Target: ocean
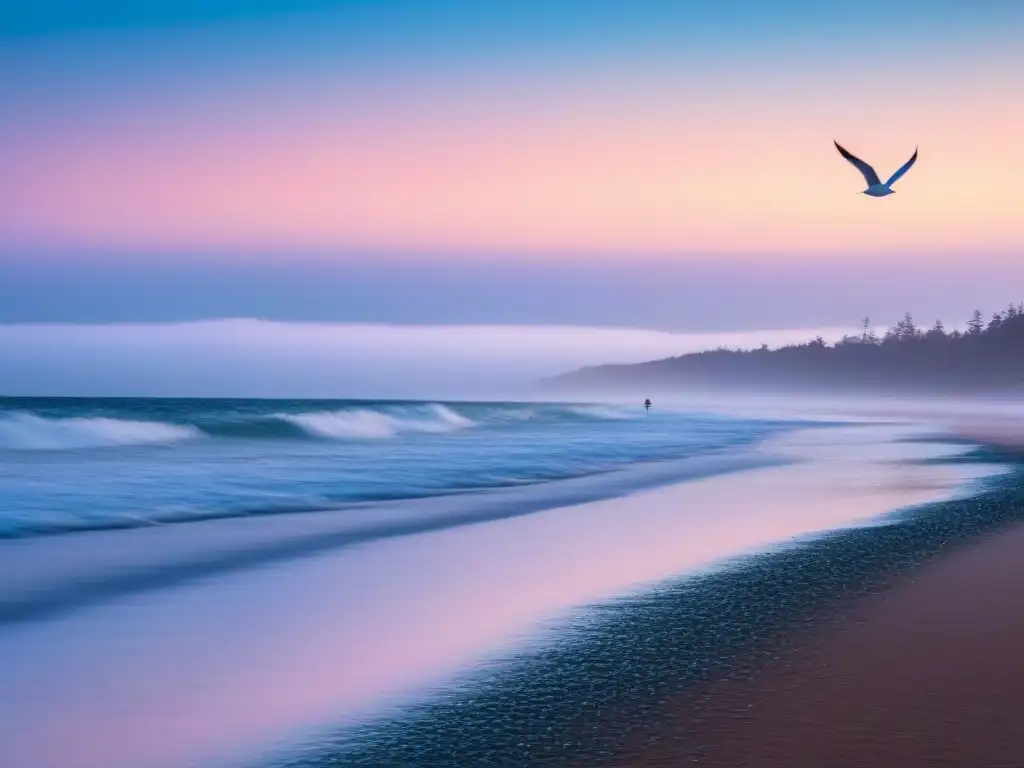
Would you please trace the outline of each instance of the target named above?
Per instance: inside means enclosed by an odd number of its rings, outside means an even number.
[[[650,721],[658,703],[714,669],[736,670],[737,647],[756,648],[836,599],[865,589],[954,541],[975,536],[1019,517],[1019,486],[967,441],[937,436],[933,425],[845,419],[838,407],[812,419],[810,406],[737,416],[680,407],[570,403],[390,401],[384,400],[0,399],[0,660],[0,765],[52,768],[84,764],[116,768],[260,768],[522,766],[601,764]]]
[[[0,399],[0,537],[24,537],[80,530],[175,524],[206,519],[362,508],[369,502],[443,496],[600,475],[616,479],[593,488],[592,495],[615,495],[627,480],[625,467],[701,457],[721,457],[714,471],[728,470],[742,449],[799,423],[774,420],[742,419],[653,408],[584,404],[319,400],[141,399],[10,399]],[[655,478],[664,483],[670,467]]]

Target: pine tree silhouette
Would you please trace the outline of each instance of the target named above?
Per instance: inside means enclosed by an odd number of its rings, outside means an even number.
[[[1002,312],[995,312],[986,326],[981,311],[975,309],[964,333],[955,329],[948,332],[940,319],[924,334],[908,312],[878,340],[867,317],[861,321],[860,333],[830,345],[820,336],[807,342],[769,349],[765,344],[754,350],[718,349],[640,364],[595,366],[554,378],[551,384],[568,389],[592,386],[597,389],[632,388],[640,384],[672,388],[725,387],[763,391],[771,388],[793,390],[937,392],[1024,392],[1024,304],[1010,305]]]

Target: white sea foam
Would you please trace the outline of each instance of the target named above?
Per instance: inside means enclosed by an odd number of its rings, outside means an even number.
[[[632,418],[634,414],[630,413],[624,409],[616,408],[612,406],[598,405],[588,405],[586,406],[577,406],[569,407],[568,410],[577,415],[592,418],[612,420],[623,420]]]
[[[538,418],[538,412],[533,409],[516,409],[502,408],[493,411],[490,415],[494,420],[501,421],[531,421]]]
[[[404,433],[443,433],[475,426],[475,422],[444,405],[434,404],[429,406],[423,414],[378,411],[370,409],[352,409],[292,414],[276,414],[276,418],[291,423],[314,437],[330,439],[363,438],[388,438]]]
[[[202,437],[204,432],[193,426],[172,424],[154,421],[127,420],[96,417],[47,418],[28,413],[14,411],[0,414],[0,449],[29,450],[53,450],[175,442]]]

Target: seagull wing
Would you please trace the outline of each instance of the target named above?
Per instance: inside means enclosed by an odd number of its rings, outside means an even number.
[[[911,158],[888,179],[885,186],[890,187],[899,179],[913,166],[917,159],[918,155],[918,151],[915,147],[915,152]]]
[[[834,144],[842,156],[857,168],[863,175],[869,187],[881,184],[880,180],[875,170],[868,164],[850,153],[834,140]]]

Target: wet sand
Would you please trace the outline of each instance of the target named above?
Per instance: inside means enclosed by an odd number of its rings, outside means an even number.
[[[684,765],[673,752],[625,749],[648,724],[665,725],[688,744],[716,744],[713,728],[694,742],[692,712],[678,696],[731,664],[743,650],[786,638],[818,609],[971,537],[1022,520],[1024,491],[1017,482],[987,492],[998,466],[957,459],[965,446],[900,441],[918,432],[884,426],[790,432],[764,446],[765,455],[793,462],[698,479],[598,501],[347,545],[344,537],[313,548],[307,540],[337,532],[330,516],[286,516],[6,541],[0,549],[0,677],[0,742],[0,764],[36,768],[177,768],[204,765],[523,768],[527,766],[608,765]],[[927,505],[900,524],[875,525],[887,510]],[[724,688],[712,701],[747,704]],[[467,497],[436,504],[478,503]]]
[[[793,640],[776,662],[749,681],[720,680],[680,702],[657,744],[634,745],[621,753],[616,763],[623,768],[649,768],[688,765],[781,767],[808,766],[938,766],[1007,767],[1024,765],[1024,730],[1020,723],[1020,709],[1024,701],[1024,527],[1017,527],[927,564],[882,592],[858,600],[821,627]]]
[[[391,720],[325,738],[307,754],[273,764],[290,768],[328,768],[332,766],[444,768],[459,765],[500,768],[726,766],[1021,765],[1014,706],[1021,691],[1011,671],[1024,624],[1011,615],[1024,586],[1013,560],[1024,545],[1024,533],[1004,537],[1024,521],[1024,477],[1017,468],[972,495],[906,510],[862,527],[845,528],[736,560],[721,570],[673,581],[578,614],[555,642],[496,669],[476,685],[426,701]],[[835,485],[818,503],[825,510],[846,495]]]
[[[806,585],[752,566],[746,576],[716,575],[719,560],[763,551],[796,537],[840,529],[869,546],[884,529],[861,531],[860,524],[894,508],[973,494],[966,486],[995,468],[929,460],[957,455],[962,446],[892,442],[902,430],[859,427],[789,433],[765,446],[765,455],[793,461],[530,514],[344,546],[329,536],[350,531],[331,516],[285,516],[5,541],[0,546],[0,688],[0,699],[0,764],[36,768],[179,768],[222,759],[256,765],[282,750],[287,765],[294,745],[322,748],[323,764],[432,767],[564,765],[563,754],[595,753],[592,737],[564,748],[551,721],[575,727],[576,712],[587,717],[587,702],[617,700],[615,712],[636,713],[654,678],[677,685],[662,671],[678,665],[679,646],[701,649],[691,661],[699,667],[717,658],[720,638],[755,634],[748,606],[810,602]],[[350,760],[332,757],[334,729],[392,714],[401,733],[394,751],[387,745]],[[440,689],[441,716],[407,728],[405,715]],[[707,584],[682,587],[695,598],[683,600],[654,586],[708,569]],[[447,695],[471,675],[500,683],[462,698]],[[577,623],[586,629],[583,652],[561,641]],[[830,572],[809,580],[831,594]],[[806,556],[788,572],[807,578]],[[332,547],[310,547],[306,541],[324,537]],[[430,503],[468,505],[468,497]],[[697,639],[690,645],[680,642],[687,630]],[[514,749],[529,744],[527,760]],[[553,761],[532,760],[547,751]]]

